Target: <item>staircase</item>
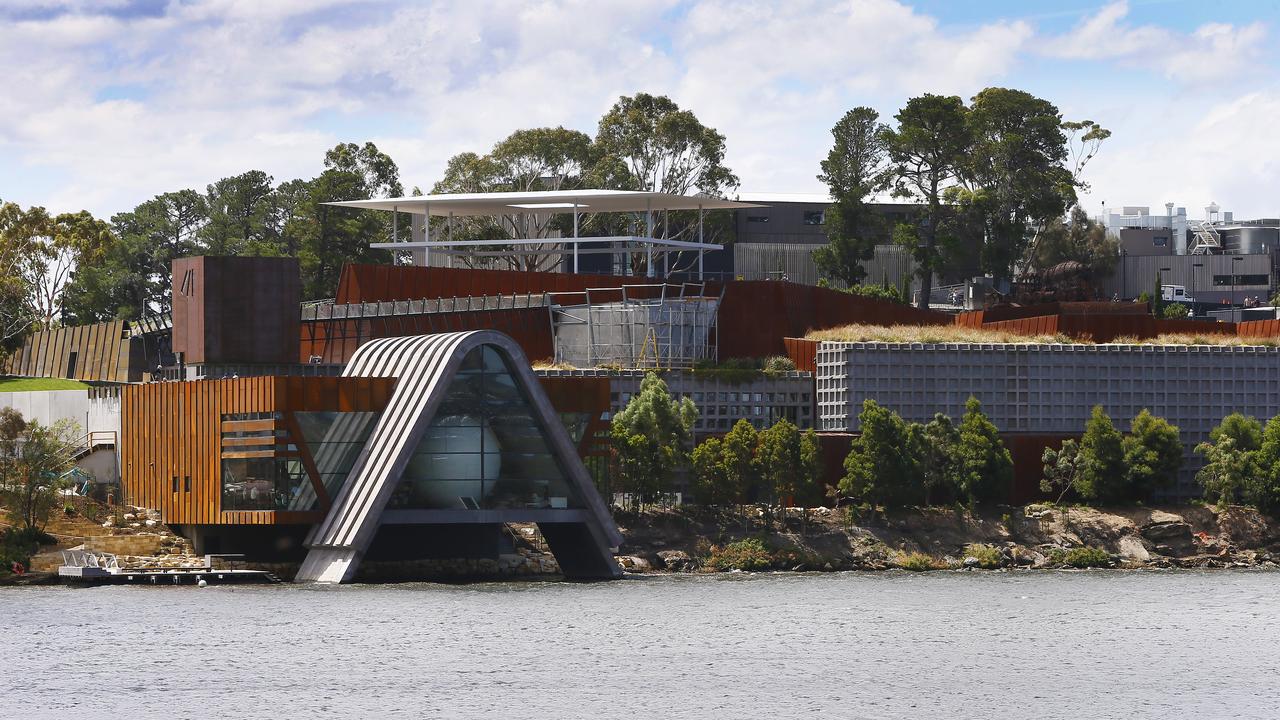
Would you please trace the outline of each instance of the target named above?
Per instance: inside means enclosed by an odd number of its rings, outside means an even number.
[[[114,450],[117,445],[117,434],[113,431],[94,431],[86,433],[71,443],[64,449],[63,456],[71,466],[61,477],[81,495],[86,495],[90,485],[96,481],[94,477],[75,464],[96,450],[109,449]]]
[[[1201,221],[1192,224],[1193,237],[1191,246],[1188,254],[1195,255],[1203,255],[1220,253],[1222,248],[1220,235],[1214,227],[1207,221]]]

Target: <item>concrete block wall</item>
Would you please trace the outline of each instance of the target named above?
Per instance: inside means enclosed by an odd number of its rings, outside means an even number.
[[[1239,412],[1265,420],[1280,413],[1280,348],[1257,346],[1193,346],[1033,344],[948,344],[837,343],[823,342],[817,352],[818,427],[823,431],[859,431],[857,417],[864,399],[871,398],[915,422],[926,422],[938,411],[959,419],[969,396],[976,396],[995,425],[1005,432],[1050,433],[1081,433],[1094,405],[1101,405],[1122,432],[1128,430],[1130,420],[1144,408],[1179,427],[1186,451],[1183,469],[1171,496],[1180,500],[1201,495],[1193,476],[1203,463],[1191,452],[1228,413]]]

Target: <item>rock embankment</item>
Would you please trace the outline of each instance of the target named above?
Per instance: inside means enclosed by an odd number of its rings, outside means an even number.
[[[948,507],[895,511],[884,517],[857,519],[842,509],[819,508],[809,511],[751,508],[746,512],[698,508],[618,514],[617,520],[626,540],[618,560],[630,572],[690,572],[732,569],[879,570],[891,569],[1109,567],[1276,567],[1280,560],[1280,522],[1247,507],[1200,507],[1103,509],[1038,504],[973,512]]]

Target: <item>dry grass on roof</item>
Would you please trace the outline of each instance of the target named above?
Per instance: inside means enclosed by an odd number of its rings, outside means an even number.
[[[1000,330],[979,329],[956,326],[927,326],[897,325],[887,326],[860,324],[852,324],[829,329],[812,331],[806,335],[806,339],[822,341],[845,342],[928,343],[1007,343],[1030,344],[1068,343],[1075,341],[1063,335],[1042,335],[1028,336]]]
[[[1019,344],[1096,344],[1091,341],[1078,339],[1063,335],[1022,335],[1002,330],[969,328],[957,326],[918,326],[900,325],[886,326],[854,324],[807,333],[806,339],[821,341],[842,342],[924,343],[996,343]],[[1109,344],[1253,346],[1280,347],[1280,338],[1241,337],[1234,335],[1207,332],[1202,334],[1179,333],[1162,335],[1152,338],[1118,337]]]

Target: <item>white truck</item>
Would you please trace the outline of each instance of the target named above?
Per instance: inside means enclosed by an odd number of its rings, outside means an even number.
[[[1195,299],[1187,294],[1184,286],[1178,285],[1162,285],[1162,299],[1167,302],[1194,303]]]

